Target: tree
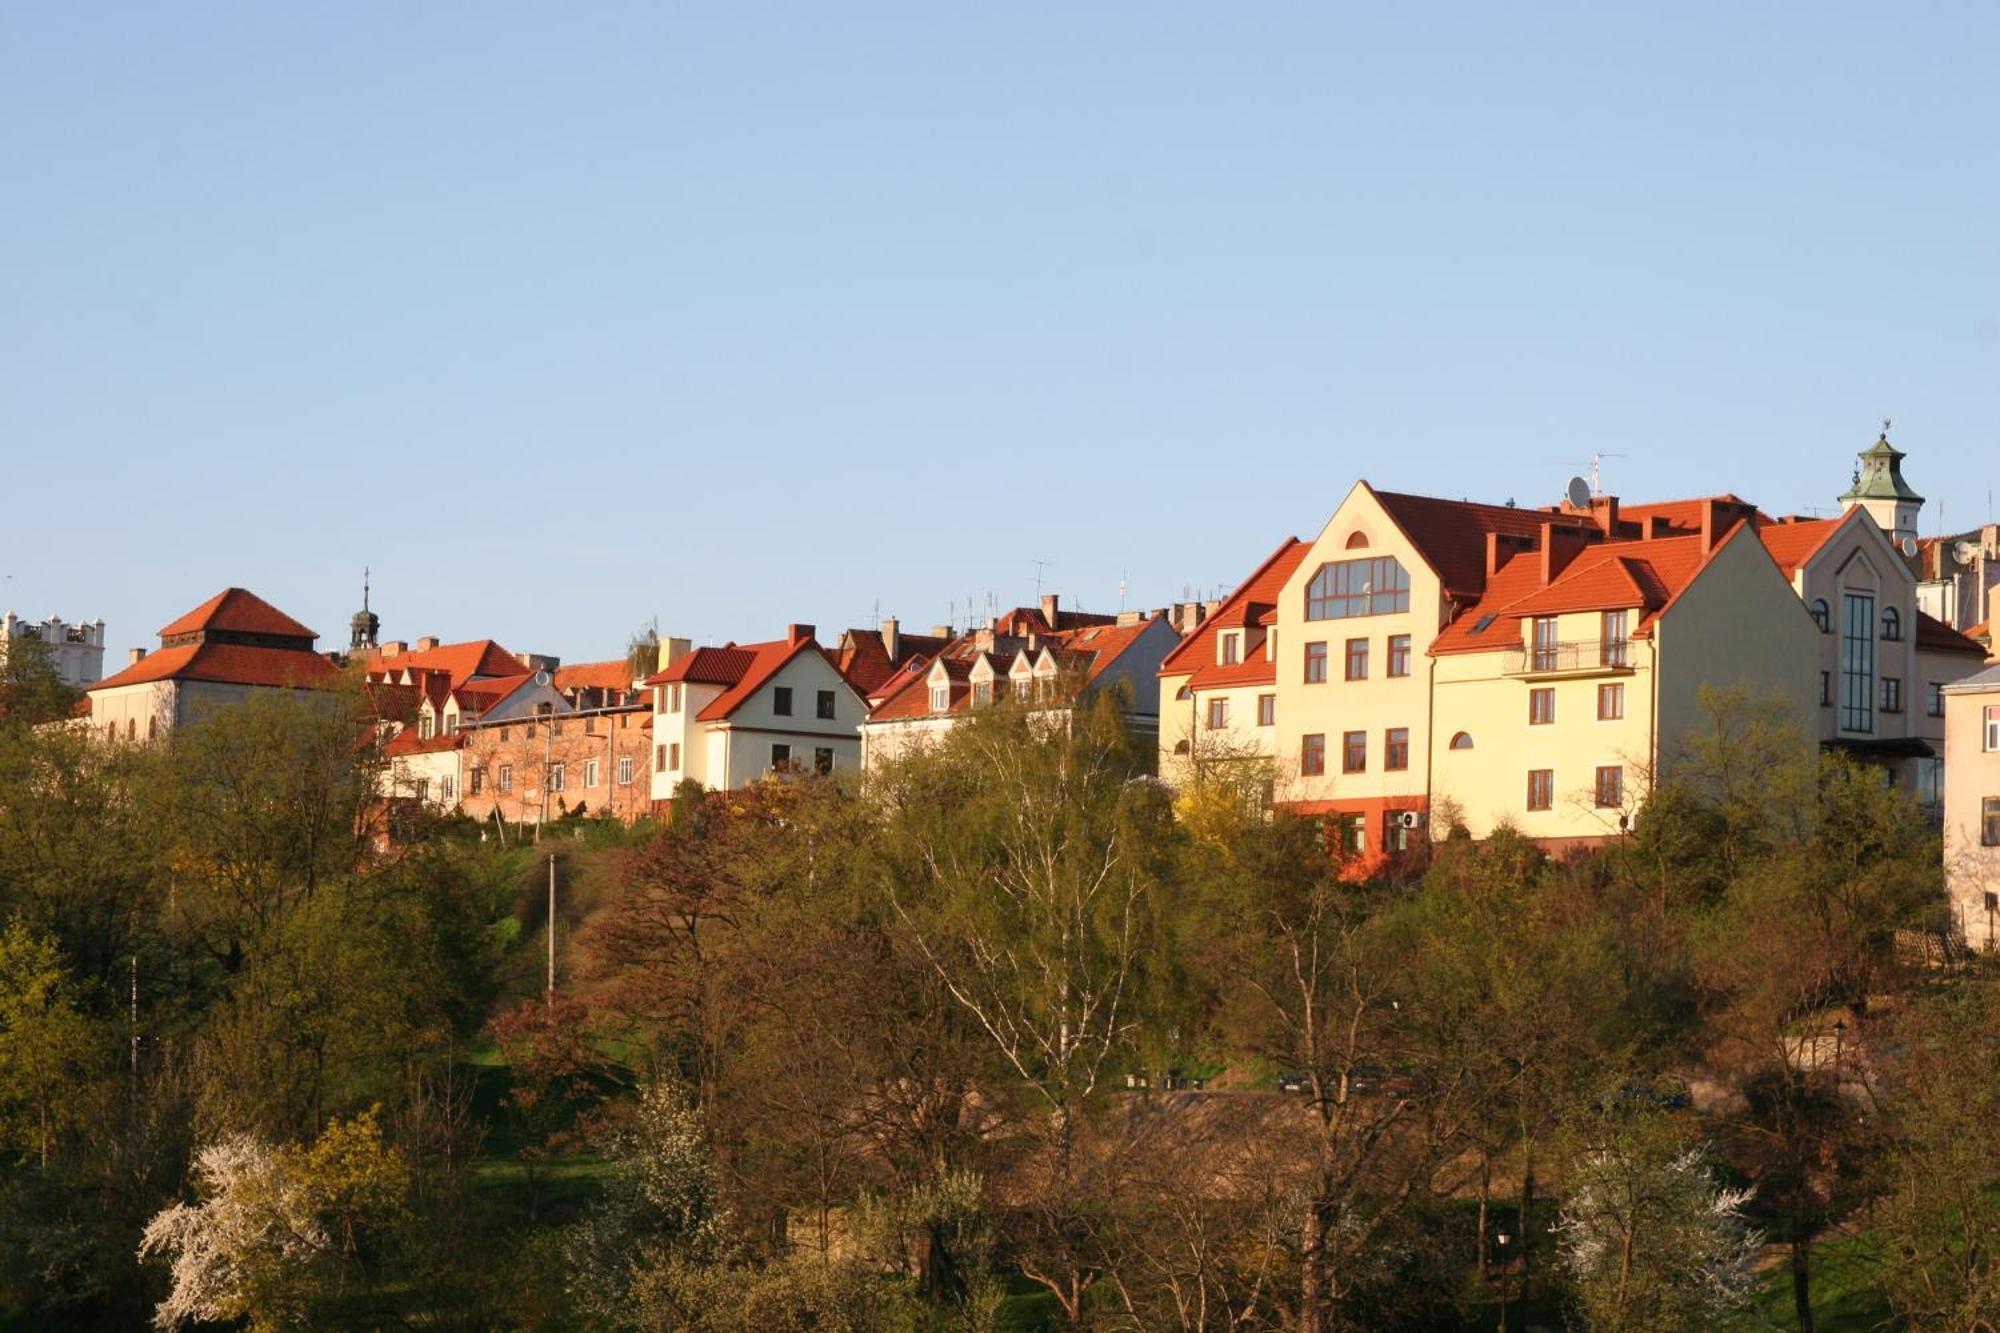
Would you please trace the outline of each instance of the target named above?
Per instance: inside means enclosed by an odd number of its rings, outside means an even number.
[[[886,867],[895,914],[907,937],[1040,1110],[1038,1147],[1017,1259],[1025,1273],[1051,1291],[1069,1322],[1081,1323],[1085,1298],[1102,1271],[1092,1249],[1083,1129],[1112,1060],[1134,1048],[1157,974],[1151,967],[1160,950],[1159,898],[1176,834],[1163,790],[1143,775],[1144,759],[1111,699],[1080,702],[1057,723],[1047,714],[999,705],[957,728],[934,751],[918,753],[884,776],[878,793],[887,814]]]
[[[28,1153],[45,1170],[63,1137],[87,1124],[95,1110],[89,1085],[102,1067],[105,1044],[97,1027],[82,1008],[54,938],[31,933],[17,918],[0,935],[0,1146]]]
[[[1742,1208],[1750,1193],[1720,1185],[1706,1146],[1688,1141],[1672,1121],[1652,1113],[1612,1111],[1597,1126],[1584,1126],[1569,1165],[1567,1198],[1556,1229],[1563,1261],[1573,1283],[1576,1303],[1593,1333],[1698,1333],[1716,1326],[1743,1307],[1756,1288],[1755,1259],[1762,1238],[1743,1221]]]
[[[0,645],[0,728],[24,728],[66,719],[82,695],[59,678],[48,645],[38,637],[28,635],[13,638]]]

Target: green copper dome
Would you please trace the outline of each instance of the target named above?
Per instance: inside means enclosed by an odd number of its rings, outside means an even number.
[[[1843,503],[1876,500],[1892,500],[1922,504],[1923,497],[1914,491],[1902,476],[1900,464],[1906,455],[1896,449],[1886,440],[1886,431],[1873,445],[1858,455],[1859,462],[1852,487],[1840,498]]]

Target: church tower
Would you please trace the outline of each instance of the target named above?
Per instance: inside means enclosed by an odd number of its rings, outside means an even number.
[[[365,568],[363,606],[351,619],[351,636],[350,653],[355,654],[373,653],[378,644],[379,628],[379,619],[369,608],[369,572]]]
[[[1859,454],[1853,485],[1840,498],[1843,505],[1858,504],[1868,512],[1894,543],[1900,547],[1905,538],[1915,540],[1918,533],[1918,516],[1925,499],[1912,489],[1902,476],[1901,463],[1906,455],[1892,446],[1885,437],[1890,422],[1884,421],[1882,434],[1873,445]]]

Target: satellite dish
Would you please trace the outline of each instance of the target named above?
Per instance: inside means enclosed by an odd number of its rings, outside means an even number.
[[[1580,510],[1587,510],[1591,507],[1592,493],[1589,483],[1582,476],[1573,476],[1568,482],[1566,490],[1567,498],[1571,506]]]
[[[1906,536],[1900,539],[1897,547],[1906,558],[1914,558],[1918,553],[1918,544],[1915,538]]]
[[[1967,540],[1962,540],[1953,545],[1953,558],[1960,566],[1970,566],[1978,559],[1979,549],[1975,543]]]
[[[534,673],[533,682],[537,687],[546,687],[550,685],[552,680],[551,674],[544,670],[539,670]]]

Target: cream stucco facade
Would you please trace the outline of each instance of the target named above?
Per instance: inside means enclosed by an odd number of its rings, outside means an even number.
[[[1984,951],[2000,950],[2000,668],[1993,668],[1945,688],[1943,857],[1951,914],[1966,943]]]
[[[861,761],[860,727],[866,704],[815,644],[803,650],[791,654],[720,717],[700,716],[736,686],[692,680],[663,681],[653,685],[653,738],[652,793],[655,801],[668,800],[684,780],[715,790],[737,789],[778,771],[838,773],[858,769]]]

